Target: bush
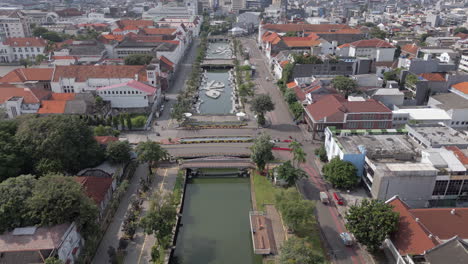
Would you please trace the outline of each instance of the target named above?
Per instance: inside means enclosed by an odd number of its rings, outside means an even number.
[[[327,162],[328,160],[326,151],[324,145],[321,145],[321,147],[317,149],[315,149],[314,154],[315,152],[315,156],[316,154],[322,162]]]
[[[131,122],[135,128],[139,128],[144,127],[145,123],[146,125],[146,121],[147,121],[145,116],[141,115],[131,118]]]

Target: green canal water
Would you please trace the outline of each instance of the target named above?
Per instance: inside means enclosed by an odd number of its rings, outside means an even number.
[[[248,214],[251,209],[250,188],[250,182],[248,178],[198,178],[190,181],[186,189],[184,209],[181,222],[184,226],[180,227],[174,256],[180,264],[261,264],[261,257],[253,254]]]

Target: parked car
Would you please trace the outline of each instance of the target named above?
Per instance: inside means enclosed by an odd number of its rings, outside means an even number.
[[[320,199],[322,203],[327,204],[329,203],[329,198],[326,192],[320,192]]]
[[[354,238],[351,233],[346,232],[342,232],[344,233],[340,233],[340,237],[343,242],[344,245],[346,246],[350,246],[354,245]]]
[[[333,195],[333,197],[335,201],[338,205],[344,205],[344,199],[338,194],[340,193],[334,192]]]

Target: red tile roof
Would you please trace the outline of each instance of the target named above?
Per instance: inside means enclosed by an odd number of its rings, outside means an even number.
[[[47,41],[41,38],[35,38],[32,37],[28,38],[10,38],[6,39],[5,44],[14,47],[46,47],[47,45]]]
[[[152,20],[119,20],[121,21],[117,21],[117,23],[121,29],[127,26],[134,26],[139,28],[143,28],[153,26],[154,24]]]
[[[126,26],[122,29],[125,31],[136,31],[139,29],[135,26],[131,25],[130,26]]]
[[[294,82],[289,82],[291,83],[287,83],[287,88],[293,88],[297,86],[298,85]]]
[[[394,46],[388,42],[385,41],[380,39],[375,38],[373,39],[365,40],[361,40],[350,43],[350,46],[354,47],[358,47],[381,48],[394,48]]]
[[[44,99],[41,103],[41,107],[38,109],[37,113],[40,114],[62,114],[65,112],[65,108],[67,103],[67,101],[46,100],[45,101]]]
[[[464,33],[459,33],[455,35],[455,37],[459,37],[463,40],[467,39],[468,38],[468,34]]]
[[[421,77],[428,81],[441,81],[446,82],[445,75],[441,73],[423,73],[419,75]]]
[[[465,94],[468,94],[468,82],[462,82],[454,85],[452,85],[452,89],[453,88]]]
[[[351,28],[347,25],[343,24],[265,24],[264,26],[263,24],[263,29],[268,30],[272,30],[278,32],[299,32],[297,31],[306,32],[304,31],[311,32],[328,32],[341,29],[349,29]]]
[[[414,254],[422,254],[426,251],[438,245],[440,243],[434,238],[429,238],[430,233],[428,229],[423,225],[421,221],[416,221],[416,217],[412,213],[408,206],[398,198],[395,198],[388,203],[394,207],[392,210],[400,214],[398,231],[390,238],[401,255]],[[443,222],[439,222],[439,224],[444,226]]]
[[[301,102],[305,100],[306,98],[306,94],[300,87],[296,86],[292,87],[292,88],[294,91],[298,100],[299,101]]]
[[[55,60],[75,60],[77,59],[73,56],[53,56],[52,58]]]
[[[174,28],[145,28],[142,30],[144,34],[151,35],[171,35],[175,33],[176,31],[176,29]]]
[[[446,146],[445,148],[453,152],[454,154],[459,160],[463,165],[468,165],[468,158],[458,147],[454,146]]]
[[[263,42],[267,42],[273,44],[273,45],[279,43],[281,40],[281,38],[277,33],[273,32],[265,32],[262,38]]]
[[[116,84],[108,86],[97,88],[98,91],[103,90],[113,89],[115,88],[127,86],[137,90],[141,91],[150,95],[153,95],[157,90],[157,88],[151,86],[134,80],[124,83]]]
[[[468,239],[468,208],[423,208],[419,209],[410,209],[411,213],[417,218],[419,218],[421,223],[433,234],[437,236],[439,239],[446,240],[451,238],[455,236],[458,236],[463,239]],[[454,210],[454,214],[451,214],[452,210]]]
[[[283,60],[285,61],[281,61],[280,64],[280,65],[283,69],[289,62],[288,60]]]
[[[311,104],[306,107],[306,111],[313,117],[315,121],[318,121],[326,118],[326,122],[330,123],[337,122],[344,122],[345,113],[391,113],[391,110],[384,105],[378,101],[371,99],[364,101],[350,101],[346,100],[343,96],[335,94],[330,94],[322,97],[317,101]]]
[[[51,81],[54,68],[19,68],[10,72],[1,78],[0,79],[0,83],[21,83],[29,81]]]
[[[282,37],[282,39],[287,46],[290,47],[310,47],[319,45],[321,42],[313,37]]]
[[[110,136],[96,136],[94,137],[97,142],[102,145],[105,145],[109,143],[110,142],[114,142],[120,140],[116,137]]]
[[[401,48],[402,51],[413,55],[414,56],[416,56],[417,52],[418,52],[419,48],[416,44],[412,43],[414,44],[407,44],[402,47]]]
[[[164,56],[162,55],[160,58],[160,60],[169,66],[173,68],[174,67],[174,63]]]
[[[40,103],[40,101],[34,93],[28,88],[21,88],[9,85],[0,85],[0,103],[3,103],[13,97],[21,97],[23,98],[23,102],[27,104],[36,104]]]
[[[74,93],[52,93],[51,96],[51,100],[62,101],[67,101],[75,99],[76,94]]]
[[[112,185],[113,179],[109,177],[82,176],[78,177],[74,177],[74,180],[82,185],[88,197],[92,198],[98,205],[104,200],[109,189]]]
[[[350,43],[347,43],[343,44],[337,47],[339,48],[343,48],[350,47]]]
[[[137,66],[121,65],[101,65],[97,66],[91,65],[71,65],[69,66],[56,66],[55,71],[53,77],[53,82],[58,82],[60,78],[75,78],[77,82],[83,82],[90,78],[135,78],[135,75],[138,75],[138,81],[147,81],[146,70],[146,66],[142,65]]]

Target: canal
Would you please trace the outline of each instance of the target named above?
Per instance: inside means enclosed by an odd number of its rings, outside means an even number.
[[[197,178],[191,180],[187,183],[184,204],[184,209],[180,227],[174,256],[179,264],[220,264],[257,264],[262,263],[262,257],[253,253],[248,214],[251,209],[250,188],[250,180],[246,178]]]

